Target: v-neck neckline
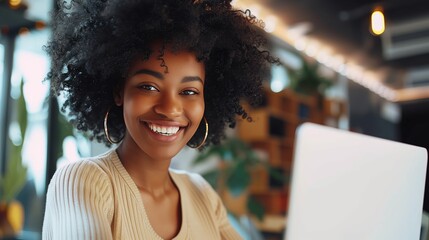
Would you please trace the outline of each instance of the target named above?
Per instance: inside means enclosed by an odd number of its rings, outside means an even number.
[[[139,190],[137,186],[123,165],[115,149],[111,150],[112,160],[115,166],[120,173],[124,180],[130,188],[135,197],[138,204],[140,206],[144,216],[144,220],[148,223],[149,228],[153,235],[157,237],[160,240],[165,240],[159,236],[152,226],[150,222]],[[184,206],[183,192],[180,185],[177,178],[176,180],[173,172],[169,171],[169,175],[174,184],[177,188],[179,192],[179,197],[181,212],[181,224],[180,229],[177,235],[172,240],[180,239],[184,239],[184,236],[186,236],[187,228],[187,222],[185,210]]]

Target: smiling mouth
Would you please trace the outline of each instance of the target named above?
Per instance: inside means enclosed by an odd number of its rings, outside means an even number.
[[[146,122],[147,125],[152,132],[165,136],[171,136],[176,134],[180,129],[180,127],[176,126],[164,126]]]

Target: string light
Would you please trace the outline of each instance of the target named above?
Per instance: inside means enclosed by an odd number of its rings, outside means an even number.
[[[274,15],[270,15],[266,17],[264,21],[265,23],[265,31],[269,33],[271,33],[275,31],[278,20],[277,19]]]
[[[20,28],[18,33],[21,35],[23,35],[29,33],[30,30],[26,27],[22,27]]]
[[[371,32],[375,35],[381,35],[385,30],[385,20],[384,15],[381,8],[377,8],[372,12],[371,17]]]
[[[46,25],[45,22],[41,21],[36,21],[35,24],[35,28],[39,30],[43,29]]]
[[[241,9],[250,9],[255,16],[265,22],[268,29],[264,29],[279,37],[293,46],[298,50],[315,59],[329,68],[345,76],[352,81],[367,88],[371,91],[383,98],[391,102],[399,101],[407,94],[403,93],[399,94],[399,91],[391,88],[378,80],[382,78],[371,71],[366,70],[357,64],[346,62],[345,57],[339,54],[336,54],[334,50],[323,44],[304,35],[307,30],[303,33],[297,33],[288,28],[285,23],[279,20],[272,12],[265,8],[260,4],[253,0],[233,0],[234,6]],[[371,32],[376,35],[382,34],[385,29],[385,21],[382,9],[380,7],[376,8],[371,16]],[[285,87],[285,83],[280,83],[277,79],[271,83],[273,90],[278,91]]]
[[[21,0],[9,0],[9,4],[12,9],[18,8],[20,6],[21,2]]]

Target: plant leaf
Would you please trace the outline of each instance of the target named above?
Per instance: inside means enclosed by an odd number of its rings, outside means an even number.
[[[27,115],[27,109],[25,100],[23,92],[24,79],[22,79],[21,82],[21,87],[20,85],[21,92],[20,96],[17,101],[17,117],[18,123],[20,127],[22,143],[21,144],[23,143],[27,126],[27,120],[28,122]]]
[[[220,175],[220,171],[218,169],[214,169],[214,170],[207,172],[202,175],[209,184],[215,189],[217,188],[219,176]]]
[[[270,176],[274,178],[276,180],[283,183],[283,184],[287,184],[289,180],[289,177],[285,175],[285,173],[284,172],[280,172],[278,169],[274,168],[267,164],[266,166],[268,173],[269,171]]]
[[[257,219],[262,221],[265,213],[265,210],[262,204],[256,201],[254,198],[250,197],[249,196],[247,203],[247,207],[251,213],[257,217]]]
[[[212,146],[206,149],[202,152],[198,154],[196,158],[193,160],[193,164],[195,165],[204,161],[208,158],[212,156],[213,155],[219,155],[219,152],[220,150],[218,146]]]
[[[22,189],[25,184],[27,176],[27,167],[22,164],[21,151],[23,145],[17,146],[13,145],[9,139],[9,145],[11,148],[9,159],[7,163],[6,172],[2,178],[1,191],[0,200],[8,202],[13,200],[16,196]]]
[[[250,174],[247,170],[244,161],[242,161],[236,164],[236,166],[232,169],[231,173],[227,179],[226,183],[228,188],[233,196],[237,196],[243,193],[249,185],[251,180],[251,178]]]

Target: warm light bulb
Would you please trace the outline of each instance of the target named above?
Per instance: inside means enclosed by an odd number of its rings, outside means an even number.
[[[29,29],[25,27],[21,27],[19,30],[19,34],[23,35],[28,33],[29,31]]]
[[[46,25],[43,21],[36,21],[35,24],[35,28],[39,30],[44,28]]]
[[[377,35],[381,35],[385,30],[385,21],[383,12],[379,10],[375,10],[371,15],[371,30],[373,34]]]
[[[21,0],[9,0],[9,5],[13,8],[17,7],[21,4]]]
[[[273,31],[275,30],[278,20],[277,22],[277,18],[273,15],[271,15],[267,16],[264,20],[265,26],[265,31],[269,33],[275,32]]]

